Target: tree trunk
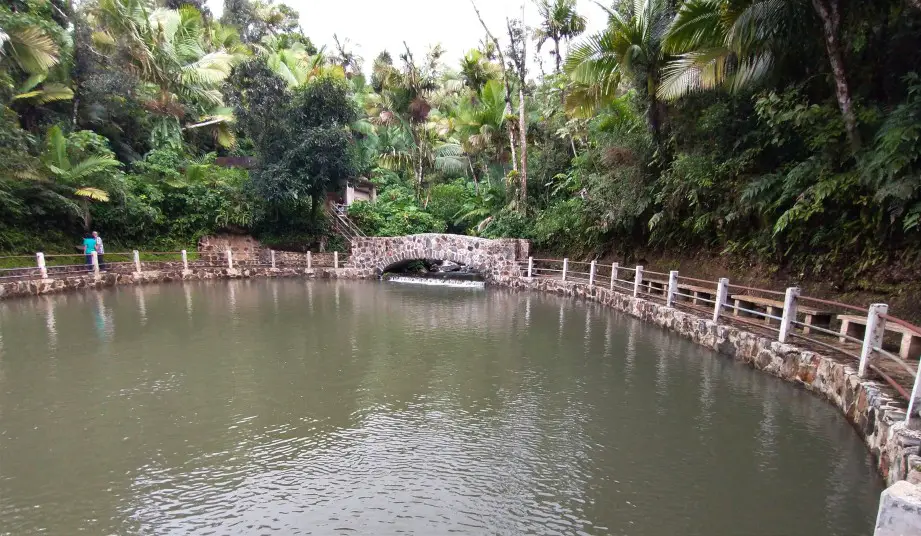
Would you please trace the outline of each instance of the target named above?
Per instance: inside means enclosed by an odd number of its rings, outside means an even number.
[[[558,40],[554,39],[555,54],[556,68],[556,74],[560,75],[561,71],[561,60],[559,42]]]
[[[85,196],[82,200],[83,210],[83,215],[84,230],[87,234],[90,232],[91,222],[91,216],[89,202]]]
[[[470,169],[475,188],[475,195],[479,197],[479,184],[477,175],[471,159],[467,156],[468,163],[469,169]]]
[[[821,19],[825,43],[829,61],[834,79],[837,101],[844,121],[849,143],[855,152],[860,148],[861,143],[849,85],[847,81],[846,70],[838,35],[840,24],[839,0],[812,0],[813,7]]]
[[[519,88],[519,131],[520,153],[520,168],[519,170],[521,183],[520,192],[519,210],[524,212],[527,201],[527,133],[526,110],[526,105],[523,81]]]
[[[514,132],[513,123],[506,121],[510,145],[511,158],[513,170],[517,172],[519,168],[518,164],[517,153],[515,146],[516,144]],[[506,102],[505,116],[507,118],[513,115],[511,103],[508,99]]]

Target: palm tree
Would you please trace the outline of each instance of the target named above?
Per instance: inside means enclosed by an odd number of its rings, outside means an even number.
[[[179,131],[225,123],[229,116],[221,110],[223,105],[220,87],[235,63],[243,57],[241,49],[222,27],[218,32],[207,32],[200,11],[189,5],[183,5],[177,10],[153,7],[149,0],[100,0],[90,16],[98,30],[93,35],[94,45],[102,52],[128,62],[130,68],[139,75],[144,84],[143,90],[147,95],[145,106],[160,117],[160,123],[154,131],[178,136]],[[225,44],[232,47],[233,52],[220,48]],[[191,123],[181,128],[181,122]]]
[[[838,41],[840,22],[839,0],[811,0],[811,8],[805,0],[750,0],[743,2],[724,0],[689,0],[680,7],[665,40],[666,51],[678,55],[665,70],[664,82],[659,89],[660,97],[668,99],[677,97],[691,91],[725,85],[734,90],[747,86],[768,74],[782,54],[791,50],[790,42],[817,29],[812,24],[820,22],[838,102],[849,140],[855,149],[860,143],[841,46]],[[814,21],[812,10],[820,21]]]
[[[109,195],[107,191],[91,185],[95,175],[98,179],[98,174],[116,169],[121,165],[116,159],[109,156],[89,156],[77,162],[71,162],[67,152],[67,142],[59,126],[53,126],[48,130],[47,141],[43,161],[56,186],[62,187],[81,202],[81,217],[86,233],[90,230],[91,218],[89,206],[90,201],[109,202]]]
[[[576,13],[576,0],[535,0],[541,17],[540,25],[535,31],[535,36],[537,40],[537,49],[538,55],[547,40],[552,40],[554,44],[553,54],[555,58],[556,74],[561,73],[561,62],[560,41],[568,41],[584,32],[586,27],[586,18]]]
[[[649,127],[657,141],[661,141],[661,131],[665,111],[658,97],[663,68],[667,65],[668,57],[663,49],[663,42],[670,20],[666,0],[632,0],[634,2],[621,4],[621,9],[607,10],[609,16],[608,27],[600,33],[590,37],[569,54],[564,68],[573,81],[584,89],[576,93],[578,98],[594,96],[596,105],[610,102],[625,75],[632,77],[634,83],[647,100],[647,116]]]

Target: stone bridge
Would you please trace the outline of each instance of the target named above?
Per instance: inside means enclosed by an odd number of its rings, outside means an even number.
[[[365,237],[357,238],[352,241],[352,251],[347,265],[361,270],[374,271],[379,275],[392,268],[409,261],[426,259],[433,260],[450,261],[465,265],[481,273],[488,280],[496,280],[520,275],[520,261],[526,261],[529,254],[529,244],[528,240],[508,239],[486,239],[460,235],[444,234],[421,234],[396,237]]]

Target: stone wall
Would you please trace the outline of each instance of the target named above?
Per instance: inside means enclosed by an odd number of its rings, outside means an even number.
[[[372,237],[355,239],[352,243],[352,256],[348,265],[363,270],[370,270],[380,274],[389,267],[409,260],[428,259],[457,262],[466,265],[482,273],[488,280],[502,278],[517,277],[520,273],[518,261],[527,259],[527,241],[517,240],[492,240],[459,235],[441,234],[421,234],[399,237]]]
[[[905,403],[884,384],[858,377],[856,364],[843,362],[818,353],[756,335],[733,326],[716,323],[689,313],[601,287],[555,279],[516,277],[498,278],[495,283],[517,289],[537,290],[578,297],[597,302],[677,333],[701,345],[746,363],[754,368],[796,384],[822,396],[841,410],[862,437],[878,463],[878,469],[889,485],[905,479],[912,469],[921,467],[921,430],[905,426]]]
[[[281,251],[275,251],[276,266],[306,267],[308,264],[308,253]],[[327,252],[317,253],[310,253],[311,267],[334,267],[334,252]],[[260,263],[265,264],[271,264],[271,250],[266,248],[259,249],[258,258]],[[339,265],[343,266],[348,256],[346,253],[339,252]]]
[[[121,285],[162,283],[175,281],[220,279],[298,277],[324,279],[367,279],[372,274],[352,268],[333,269],[320,267],[309,270],[303,268],[285,267],[274,270],[268,267],[244,267],[232,269],[213,267],[200,267],[190,266],[190,270],[184,271],[179,262],[177,265],[158,270],[148,270],[137,273],[128,271],[104,272],[97,277],[91,273],[71,275],[65,277],[17,281],[0,283],[0,299],[5,299],[93,289],[99,289]]]
[[[220,234],[221,235],[205,236],[200,239],[197,247],[201,260],[218,264],[226,260],[226,251],[230,249],[234,260],[243,261],[254,261],[258,259],[262,246],[257,240],[250,236],[246,235]]]

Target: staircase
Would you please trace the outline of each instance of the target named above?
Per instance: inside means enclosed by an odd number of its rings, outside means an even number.
[[[327,216],[333,224],[333,230],[347,240],[349,243],[356,238],[362,238],[366,236],[348,217],[346,205],[333,205],[331,209],[330,205],[325,205],[325,212]]]

